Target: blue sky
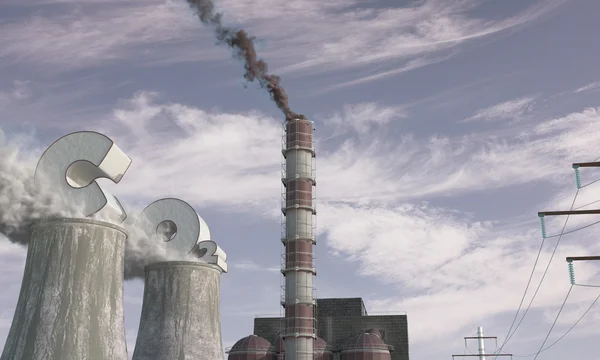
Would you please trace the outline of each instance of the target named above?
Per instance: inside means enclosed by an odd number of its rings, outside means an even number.
[[[318,216],[317,281],[319,297],[362,296],[369,311],[407,311],[411,358],[433,360],[464,352],[463,339],[482,325],[486,334],[503,340],[521,298],[541,242],[537,211],[570,207],[576,191],[571,163],[598,159],[600,136],[600,52],[597,48],[599,2],[591,0],[521,0],[517,1],[433,0],[412,1],[360,0],[224,0],[216,2],[228,26],[243,27],[256,37],[257,52],[283,80],[293,110],[314,119],[317,137]],[[95,130],[109,135],[134,162],[119,185],[102,183],[130,207],[141,208],[159,198],[173,196],[189,201],[209,224],[213,238],[228,253],[229,273],[222,275],[222,322],[225,347],[252,332],[254,314],[279,314],[280,272],[280,228],[281,115],[264,90],[243,82],[243,66],[226,47],[216,46],[210,29],[198,23],[184,0],[3,0],[0,8],[0,126],[8,142],[21,141],[23,152],[36,156],[60,135],[79,130]],[[524,356],[538,350],[569,288],[565,256],[600,254],[593,227],[564,236],[531,309],[504,351]],[[18,296],[26,250],[6,241],[0,243],[0,344],[5,340]],[[600,313],[595,309],[566,337],[538,358],[553,360],[594,354]],[[575,287],[548,342],[561,336],[579,317],[598,294],[598,289]],[[126,282],[126,323],[131,354],[141,309],[142,282]],[[596,264],[576,264],[578,283],[600,284]],[[548,239],[533,279],[534,290],[551,255],[556,239]],[[595,184],[579,191],[576,207],[597,200]],[[569,219],[568,230],[596,221],[588,216]],[[559,233],[565,218],[548,219],[548,234]],[[582,171],[583,183],[595,180],[599,173],[589,170]]]

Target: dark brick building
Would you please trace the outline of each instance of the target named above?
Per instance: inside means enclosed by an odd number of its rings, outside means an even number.
[[[317,299],[316,315],[317,321],[317,335],[325,340],[338,359],[342,347],[349,339],[370,329],[378,329],[385,343],[390,346],[392,360],[409,360],[408,338],[407,315],[368,315],[365,307],[362,298],[331,298],[329,299]],[[256,317],[254,324],[254,334],[274,343],[275,339],[282,328],[282,319],[278,317]]]

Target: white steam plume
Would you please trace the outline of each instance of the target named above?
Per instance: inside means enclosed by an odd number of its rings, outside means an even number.
[[[34,183],[34,175],[39,155],[33,155],[24,151],[17,145],[4,143],[2,131],[0,129],[0,233],[5,235],[9,241],[23,245],[27,245],[29,238],[29,226],[39,220],[59,217],[70,218],[86,218],[82,212],[70,206],[55,192],[47,185]],[[185,255],[178,252],[169,243],[154,236],[148,236],[145,229],[150,229],[144,222],[137,221],[140,211],[128,211],[128,216],[124,224],[115,224],[123,227],[128,235],[125,252],[125,278],[144,278],[144,266],[157,262],[164,261],[198,260],[196,255]],[[87,217],[92,219],[110,222],[110,219],[99,217]],[[168,230],[167,235],[161,235],[169,239]]]
[[[75,210],[69,209],[59,195],[55,192],[49,191],[46,185],[37,186],[34,182],[34,175],[37,159],[20,151],[16,145],[5,144],[0,146],[0,232],[8,237],[11,241],[22,244],[26,244],[28,240],[28,227],[37,220],[45,218],[60,217],[78,217],[82,216]]]
[[[176,248],[164,240],[171,238],[169,237],[174,232],[166,227],[159,236],[152,236],[152,234],[148,234],[147,229],[156,228],[138,217],[141,211],[135,211],[133,215],[129,215],[123,226],[126,230],[128,237],[126,244],[125,255],[125,279],[145,277],[144,267],[153,263],[167,261],[197,261],[198,257],[191,254],[182,254],[174,249]]]

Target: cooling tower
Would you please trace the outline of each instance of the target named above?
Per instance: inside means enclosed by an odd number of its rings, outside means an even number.
[[[40,222],[32,226],[23,280],[17,306],[1,360],[127,360],[123,307],[123,285],[125,233],[117,226],[104,222],[80,219],[54,219]]]
[[[220,313],[220,268],[214,265],[196,262],[180,261],[176,262],[162,262],[147,266],[145,270],[145,286],[141,318],[133,360],[223,360],[224,355],[221,336]]]

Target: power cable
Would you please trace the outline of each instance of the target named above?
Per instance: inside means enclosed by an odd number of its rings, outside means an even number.
[[[593,184],[599,181],[600,181],[600,179],[598,179],[596,180],[591,182],[587,184],[580,186],[580,188],[584,188],[585,187]],[[600,157],[598,158],[592,162],[598,162],[596,161],[600,160]]]
[[[558,239],[550,259],[537,288],[521,319],[515,328],[512,334],[511,333],[524,301],[532,279],[544,245],[545,237],[543,239],[535,261],[523,295],[510,327],[500,349],[491,355],[495,355],[493,360],[497,360],[497,356],[516,332],[531,306],[537,294],[546,275],[561,239],[567,224],[570,216],[567,215],[563,228],[558,236]],[[578,187],[569,211],[572,211],[581,187]],[[588,186],[600,180],[598,179],[584,186]],[[600,158],[599,157],[592,162],[597,162]],[[586,206],[595,203],[594,202],[583,206]],[[594,225],[596,223],[586,226],[587,227]]]
[[[594,204],[600,202],[600,200],[595,200],[597,201],[594,201],[590,203],[574,208],[573,210],[577,210]]]
[[[498,358],[497,354],[501,352],[504,347],[516,332],[530,308],[537,294],[546,275],[559,244],[569,219],[569,215],[567,215],[566,219],[553,251],[553,252],[536,290],[523,315],[511,335],[511,331],[519,314],[528,290],[535,272],[536,267],[544,245],[545,238],[543,238],[532,270],[525,290],[512,323],[503,342],[498,351],[491,355],[495,355],[494,360]],[[570,210],[572,210],[580,190],[577,188]]]
[[[574,229],[567,232],[565,232],[558,234],[550,236],[547,236],[546,239],[551,238],[558,237],[576,232],[595,225],[600,223],[600,221],[599,221],[592,223],[579,228]]]
[[[532,304],[536,297],[548,271],[561,239],[564,234],[566,234],[564,230],[565,230],[567,224],[570,217],[570,215],[567,215],[566,219],[560,234],[558,235],[558,239],[555,245],[552,253],[545,270],[535,291],[532,298],[519,322],[512,333],[507,340],[507,342],[513,337],[516,331],[524,319]],[[577,198],[579,190],[575,194],[570,210],[572,210],[575,202]],[[580,229],[591,226],[592,225],[586,226]],[[566,233],[571,233],[575,231],[571,231]]]
[[[600,286],[599,285],[595,285],[579,284],[574,284],[575,286],[588,287],[596,288],[600,288]]]
[[[567,294],[563,302],[555,319],[544,340],[533,360],[536,360],[539,355],[542,351],[542,350],[552,331],[560,315],[569,296],[573,288],[573,285],[571,285]]]
[[[600,181],[600,179],[598,179],[596,180],[591,182],[587,184],[581,186],[580,188],[583,188],[593,184],[599,181]]]
[[[500,353],[502,349],[505,345],[508,340],[508,336],[513,328],[519,313],[522,306],[528,289],[531,283],[535,269],[539,260],[544,243],[544,239],[542,239],[542,243],[539,250],[533,267],[532,272],[527,283],[526,288],[523,295],[517,310],[510,327],[506,335],[503,343],[499,349],[491,355]],[[497,355],[496,357],[493,359],[497,359]]]
[[[545,351],[552,347],[569,334],[579,323],[600,299],[600,293],[593,302],[588,308],[581,316],[564,334],[551,344],[536,353],[531,354],[527,355],[513,355],[513,357],[517,357],[522,358],[535,356],[540,353]],[[576,284],[575,286],[584,286],[582,285]]]
[[[466,356],[467,349],[470,354],[475,354],[468,346],[467,340],[465,337],[465,353],[464,353]],[[474,336],[478,334],[476,333],[472,334],[469,336]]]

